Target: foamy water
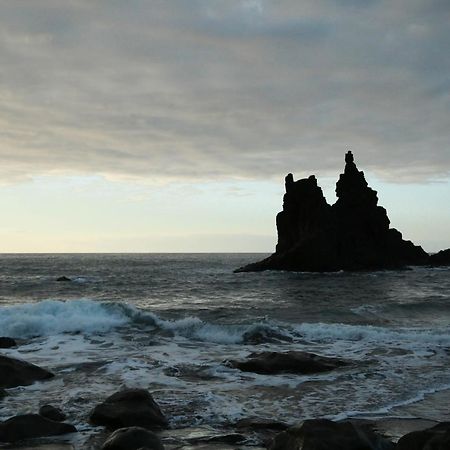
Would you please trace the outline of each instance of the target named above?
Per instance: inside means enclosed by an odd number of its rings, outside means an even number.
[[[450,392],[448,353],[450,346],[449,270],[421,268],[410,271],[357,274],[303,274],[281,273],[233,274],[231,270],[256,257],[251,255],[147,255],[61,256],[1,258],[0,313],[0,335],[19,338],[21,346],[1,352],[47,367],[57,375],[53,380],[9,390],[11,394],[0,405],[0,418],[27,412],[36,412],[42,402],[61,405],[81,433],[71,438],[78,448],[97,430],[86,423],[90,410],[107,396],[124,386],[150,389],[174,428],[208,425],[218,428],[242,418],[256,417],[293,423],[309,417],[329,418],[407,416],[412,417],[419,410],[422,418],[450,420],[449,411],[438,405],[439,393]],[[278,351],[299,350],[348,359],[352,363],[345,368],[319,375],[261,375],[241,372],[228,366],[226,360],[245,358],[251,351]],[[54,279],[62,274],[73,277],[76,282],[59,284]]]

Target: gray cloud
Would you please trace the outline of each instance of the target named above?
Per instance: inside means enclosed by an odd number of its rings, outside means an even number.
[[[5,182],[39,174],[64,173],[98,173],[110,177],[137,177],[147,179],[181,178],[193,179],[237,177],[250,178],[282,176],[286,171],[332,173],[341,170],[343,153],[349,147],[355,151],[360,165],[387,179],[426,181],[450,175],[450,54],[449,3],[444,0],[396,0],[389,2],[378,0],[307,0],[301,1],[161,0],[147,1],[19,0],[12,2],[0,1],[0,98],[1,104],[0,175]]]

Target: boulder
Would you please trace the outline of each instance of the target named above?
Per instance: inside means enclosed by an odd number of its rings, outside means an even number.
[[[136,426],[151,430],[165,428],[168,426],[168,422],[155,401],[149,392],[143,389],[128,389],[118,392],[110,396],[102,403],[95,407],[90,416],[90,422],[95,425],[102,425],[113,430],[120,428]]]
[[[269,447],[270,450],[380,450],[391,450],[395,448],[394,444],[373,432],[368,428],[357,425],[350,422],[335,422],[323,419],[305,420],[300,424],[278,434]]]
[[[62,422],[62,421],[66,420],[66,415],[61,411],[62,410],[51,405],[43,405],[39,410],[39,414],[44,417],[51,420],[58,422]]]
[[[139,427],[129,427],[127,428],[120,428],[113,432],[102,446],[102,450],[137,450],[141,449],[156,450],[164,450],[164,447],[157,435],[147,429]]]
[[[260,262],[253,263],[236,270],[236,272],[271,270],[306,271],[319,272],[347,270],[351,271],[364,270],[396,269],[409,265],[422,265],[428,263],[429,256],[421,247],[403,239],[399,230],[389,228],[390,222],[385,209],[378,205],[377,192],[368,186],[363,172],[357,169],[352,152],[347,152],[345,159],[345,168],[336,185],[337,202],[332,206],[328,204],[314,176],[296,181],[290,173],[286,178],[285,183],[286,192],[283,201],[283,210],[277,215],[276,222],[278,234],[278,241],[275,253]]]
[[[429,260],[430,264],[434,266],[450,266],[450,247],[449,249],[438,251],[440,252],[430,255]]]
[[[326,372],[350,364],[342,359],[325,357],[310,353],[297,351],[277,352],[265,352],[257,352],[249,354],[246,361],[241,361],[232,360],[225,362],[230,366],[245,372],[251,372],[261,374],[274,374],[283,373],[308,374]]]
[[[29,385],[36,381],[45,380],[53,377],[54,375],[50,372],[33,364],[20,360],[0,355],[0,388],[13,388],[13,387]]]
[[[396,450],[448,450],[450,447],[450,422],[443,422],[430,428],[420,431],[414,431],[403,436],[397,443]]]
[[[7,337],[0,337],[0,348],[8,348],[15,347],[17,344],[15,340],[11,338]]]
[[[26,414],[13,417],[1,423],[0,424],[0,442],[15,442],[27,439],[48,436],[53,436],[76,432],[76,428],[72,425],[64,423],[55,422],[36,414]]]

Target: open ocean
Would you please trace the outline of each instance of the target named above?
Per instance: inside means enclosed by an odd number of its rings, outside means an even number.
[[[0,336],[19,338],[21,346],[1,352],[48,368],[58,376],[51,380],[9,390],[11,394],[0,402],[0,421],[20,413],[37,412],[39,405],[50,403],[61,407],[81,432],[68,438],[75,448],[85,448],[85,443],[97,429],[86,423],[91,408],[122,387],[144,387],[150,391],[168,418],[173,429],[206,425],[219,429],[239,419],[250,417],[295,423],[306,418],[367,418],[400,417],[450,421],[450,268],[414,268],[410,270],[327,274],[272,272],[234,274],[233,269],[263,258],[263,254],[43,254],[39,255],[0,255]],[[300,350],[352,360],[354,364],[328,373],[316,375],[260,375],[241,372],[224,364],[227,359],[240,359],[252,352],[264,350]],[[56,278],[64,274],[73,282],[55,282]]]

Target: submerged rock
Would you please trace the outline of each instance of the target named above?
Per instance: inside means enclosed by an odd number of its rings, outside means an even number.
[[[0,442],[15,442],[27,439],[48,436],[53,436],[76,432],[76,428],[72,425],[64,423],[55,422],[45,418],[37,414],[26,414],[13,417],[1,423],[0,424]]]
[[[227,361],[227,365],[238,369],[245,372],[251,372],[261,374],[274,374],[283,373],[306,374],[325,372],[347,365],[349,363],[340,359],[321,356],[311,353],[296,351],[289,351],[285,352],[261,352],[251,353],[245,361],[237,361],[233,360]]]
[[[421,431],[414,431],[403,436],[397,443],[396,450],[445,450],[450,448],[450,422],[443,422],[432,427]]]
[[[274,439],[269,448],[271,450],[375,450],[390,450],[394,449],[395,445],[367,428],[348,422],[335,422],[323,419],[316,419],[314,420],[306,420],[300,424],[278,434]]]
[[[57,282],[70,282],[73,280],[70,278],[65,276],[61,276],[56,279]]]
[[[90,422],[95,425],[102,425],[113,430],[120,428],[136,426],[151,430],[165,428],[168,426],[168,422],[155,401],[149,392],[143,389],[128,389],[117,392],[109,397],[102,403],[95,407],[90,416]]]
[[[11,388],[19,386],[24,386],[32,384],[33,382],[48,379],[54,377],[52,373],[44,369],[30,363],[20,360],[0,355],[0,388]]]
[[[139,427],[129,427],[127,428],[121,428],[114,431],[102,446],[102,450],[136,450],[140,449],[157,450],[164,450],[164,447],[157,435],[147,429]]]
[[[385,209],[378,205],[377,192],[368,186],[363,172],[357,169],[352,153],[348,152],[345,158],[346,166],[336,185],[337,202],[332,206],[328,204],[314,176],[295,181],[291,173],[287,175],[285,182],[286,192],[284,196],[283,209],[277,216],[278,241],[275,253],[260,262],[253,263],[236,270],[236,272],[271,270],[310,271],[315,272],[349,270],[372,270],[401,268],[407,265],[420,265],[428,263],[429,256],[420,246],[416,246],[410,241],[403,240],[401,233],[397,230],[389,227],[390,222]]]
[[[62,410],[51,405],[43,405],[39,410],[39,414],[44,417],[57,422],[61,422],[65,420],[66,419],[66,415],[61,411]]]
[[[0,337],[0,348],[8,348],[15,347],[17,344],[15,340],[9,337]]]

